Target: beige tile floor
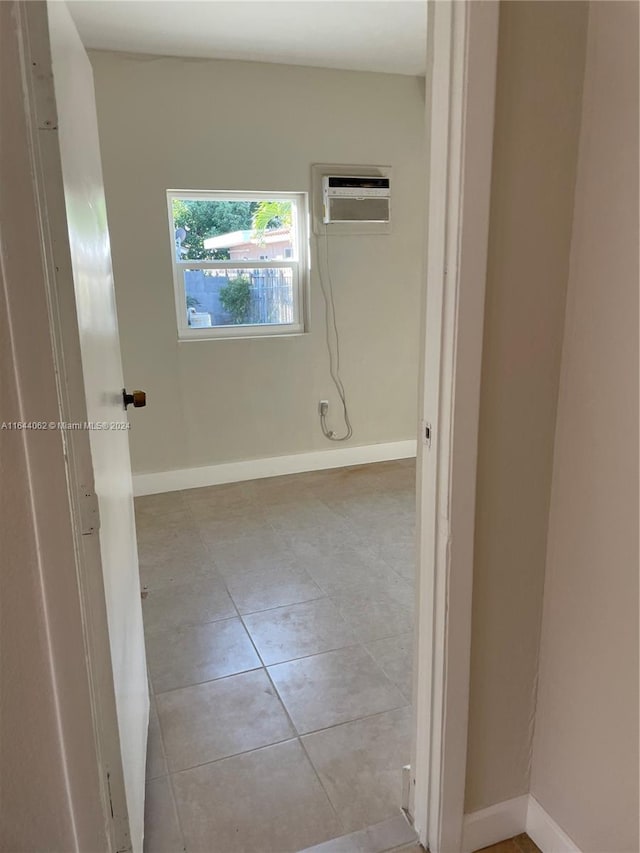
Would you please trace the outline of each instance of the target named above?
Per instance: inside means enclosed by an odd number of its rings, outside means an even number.
[[[413,841],[399,813],[402,766],[409,762],[413,589],[414,461],[408,460],[136,498],[136,509],[145,629],[152,696],[147,775],[145,853],[294,853],[318,846],[318,851],[365,851],[395,848]]]

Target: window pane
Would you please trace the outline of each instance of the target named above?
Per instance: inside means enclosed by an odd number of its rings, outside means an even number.
[[[174,198],[171,204],[175,244],[176,260],[283,260],[295,256],[294,213],[292,200],[259,200],[251,201],[219,200],[194,200]]]
[[[224,327],[246,325],[282,325],[295,323],[293,272],[288,268],[232,269],[184,270],[185,303],[188,325],[192,328]]]

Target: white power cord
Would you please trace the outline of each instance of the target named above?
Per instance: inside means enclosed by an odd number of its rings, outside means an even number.
[[[320,422],[322,431],[326,438],[332,441],[340,442],[345,441],[352,437],[353,431],[349,415],[345,389],[340,374],[340,345],[336,314],[330,263],[329,238],[325,222],[324,234],[325,246],[325,256],[328,284],[328,289],[325,285],[320,258],[319,238],[316,248],[317,252],[319,280],[325,303],[325,336],[329,358],[329,372],[342,404],[346,433],[341,436],[336,435],[335,431],[328,428],[326,421],[326,410],[328,406],[321,404],[320,409]],[[332,327],[335,339],[335,357],[332,349],[330,328]]]

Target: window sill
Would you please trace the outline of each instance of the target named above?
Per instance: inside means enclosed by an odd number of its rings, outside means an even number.
[[[253,341],[260,340],[287,339],[304,337],[310,334],[309,330],[303,330],[289,333],[257,334],[253,335],[241,335],[233,336],[229,335],[221,336],[214,335],[208,336],[200,336],[178,337],[178,344],[188,343],[233,341],[248,340]]]

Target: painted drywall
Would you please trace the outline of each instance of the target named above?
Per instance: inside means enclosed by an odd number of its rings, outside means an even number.
[[[638,833],[638,322],[638,99],[638,5],[634,3],[591,3],[582,127],[554,463],[531,793],[584,853],[636,853],[640,848]]]
[[[322,397],[331,401],[331,426],[340,432],[338,401],[329,377],[323,305],[317,273],[317,240],[312,240],[311,331],[299,337],[177,343],[177,338],[165,193],[168,188],[309,191],[312,163],[379,164],[393,167],[393,231],[392,235],[330,238],[330,258],[341,341],[341,362],[354,430],[350,445],[365,445],[416,438],[417,378],[424,204],[424,86],[419,78],[234,61],[193,60],[92,52],[125,379],[127,385],[147,391],[148,408],[132,415],[131,446],[133,473],[155,472],[335,448],[320,432],[316,407]]]
[[[580,2],[502,2],[500,12],[495,129],[479,436],[472,632],[471,684],[465,812],[474,811],[528,792],[555,424],[568,270],[586,37],[587,6]]]
[[[56,430],[4,430],[0,430],[0,590],[0,849],[5,853],[21,851],[104,851],[108,850],[90,700],[62,434]],[[18,3],[0,3],[0,186],[0,409],[3,421],[60,421],[59,406],[42,254],[38,237],[41,225],[36,208],[21,73]],[[45,4],[21,4],[24,12],[46,18]]]

